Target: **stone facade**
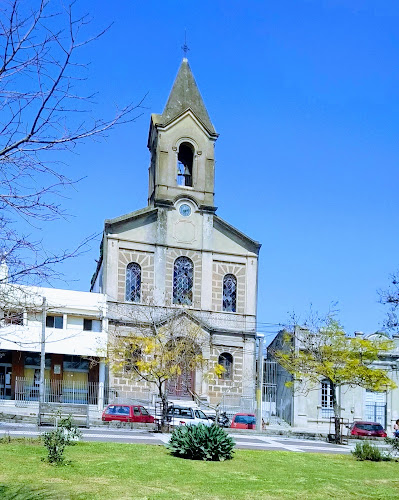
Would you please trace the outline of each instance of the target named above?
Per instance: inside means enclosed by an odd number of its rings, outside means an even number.
[[[231,378],[227,379],[212,377],[209,382],[209,388],[208,386],[210,400],[216,400],[222,396],[220,395],[232,395],[236,396],[242,393],[243,369],[243,348],[234,348],[227,345],[214,345],[211,352],[211,360],[214,364],[218,363],[219,357],[221,354],[228,353],[232,355],[233,359],[232,374]]]
[[[201,294],[202,272],[202,259],[201,253],[196,251],[183,249],[168,249],[166,257],[166,273],[165,282],[166,302],[172,305],[173,299],[173,277],[175,260],[179,257],[184,256],[189,258],[193,262],[194,268],[193,300],[193,307],[199,309],[201,308]]]
[[[148,141],[150,155],[148,207],[105,222],[101,259],[92,282],[92,290],[107,293],[110,323],[122,334],[122,323],[126,324],[130,311],[135,310],[132,317],[144,319],[150,314],[161,321],[181,310],[184,324],[190,329],[190,322],[201,325],[206,342],[201,347],[203,357],[214,366],[222,353],[229,353],[233,359],[232,378],[228,380],[206,377],[198,369],[194,378],[195,392],[203,398],[215,402],[226,396],[253,398],[255,386],[255,360],[257,269],[260,245],[218,217],[214,203],[214,144],[218,136],[210,120],[187,61],[183,60],[167,103],[162,115],[152,115]],[[126,301],[126,268],[131,261],[141,266],[141,304],[133,304]],[[155,390],[145,384],[132,381],[130,374],[110,370],[110,383],[126,396]],[[181,303],[174,303],[174,271],[176,259],[186,257],[191,260],[193,269],[179,277],[181,286],[191,288]],[[227,273],[234,275],[236,280],[236,295],[235,306],[223,310],[223,280]],[[130,318],[130,326],[134,328],[135,320]]]
[[[223,279],[228,274],[234,275],[237,280],[237,313],[244,314],[245,308],[245,266],[243,265],[225,262],[214,261],[213,264],[212,289],[212,309],[215,311],[222,311],[223,293]]]
[[[118,301],[122,302],[125,301],[126,291],[126,268],[129,263],[136,263],[140,265],[141,269],[141,276],[142,282],[141,286],[142,296],[142,301],[147,302],[152,299],[152,294],[154,287],[154,257],[152,253],[146,252],[134,251],[120,248],[119,252],[118,267]]]

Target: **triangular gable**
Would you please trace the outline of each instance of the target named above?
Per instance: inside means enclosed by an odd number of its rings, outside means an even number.
[[[261,244],[245,235],[245,234],[229,224],[218,216],[214,216],[214,251],[228,252],[231,253],[246,254],[250,252],[258,256]]]
[[[157,220],[158,213],[158,209],[153,207],[146,207],[146,208],[129,213],[113,219],[107,219],[105,222],[105,232],[108,234],[112,233],[113,234],[123,235],[124,238],[129,239],[133,239],[137,241],[151,242],[153,239],[152,234],[155,234],[153,230]]]

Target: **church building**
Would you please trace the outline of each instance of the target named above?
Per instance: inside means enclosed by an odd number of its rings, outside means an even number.
[[[92,280],[91,291],[107,294],[109,328],[117,331],[128,323],[132,329],[143,323],[148,313],[162,321],[167,321],[168,316],[181,314],[182,324],[189,328],[191,323],[199,324],[207,344],[201,347],[203,356],[211,363],[220,363],[225,369],[221,376],[206,377],[198,370],[189,377],[190,388],[184,387],[183,376],[169,385],[169,398],[188,397],[193,393],[212,404],[228,398],[240,407],[242,398],[253,400],[255,392],[256,315],[259,244],[216,215],[217,208],[214,201],[215,145],[218,136],[209,116],[187,60],[184,57],[162,114],[152,114],[147,145],[150,152],[148,206],[105,222],[99,262]],[[111,366],[109,372],[109,385],[126,398],[133,398],[144,392],[157,392],[149,384],[136,380],[123,370],[115,371]]]

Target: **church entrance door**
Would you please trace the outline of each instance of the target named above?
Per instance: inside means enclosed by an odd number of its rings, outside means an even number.
[[[173,397],[178,398],[192,399],[192,392],[194,391],[195,383],[195,372],[191,371],[192,372],[184,372],[181,374],[169,379],[167,382],[167,391],[168,397],[173,399]]]

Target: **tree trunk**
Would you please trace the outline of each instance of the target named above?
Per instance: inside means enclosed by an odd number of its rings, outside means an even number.
[[[166,428],[167,419],[168,407],[168,400],[167,395],[163,390],[163,383],[161,383],[158,388],[159,397],[160,397],[162,404],[161,426],[161,430],[162,432],[167,429]]]
[[[337,387],[330,379],[329,384],[330,382],[330,386],[332,401],[333,405],[334,417],[335,443],[340,444],[341,442],[341,437],[340,414],[340,408],[337,399],[336,391]]]

